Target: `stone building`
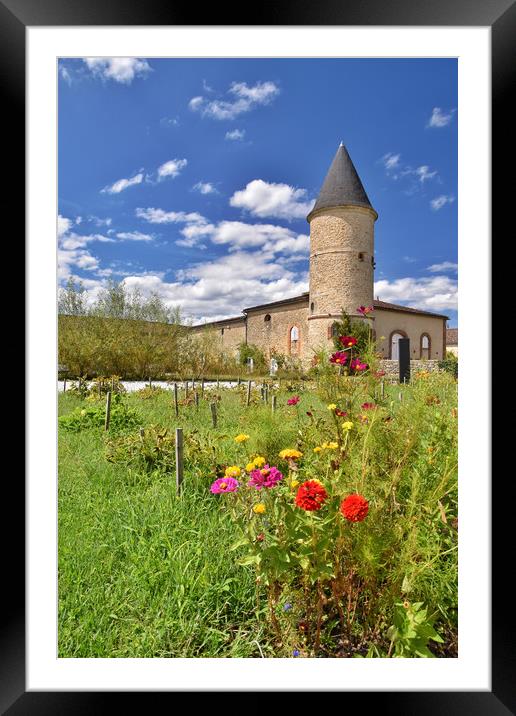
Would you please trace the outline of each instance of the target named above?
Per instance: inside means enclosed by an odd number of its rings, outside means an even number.
[[[415,360],[442,360],[446,351],[446,326],[447,316],[375,300],[373,293],[374,271],[374,225],[379,215],[372,206],[346,148],[340,144],[314,206],[307,219],[310,226],[309,291],[300,295],[270,303],[244,308],[240,316],[192,327],[194,333],[209,329],[223,351],[234,354],[241,343],[257,345],[269,359],[274,352],[298,358],[306,365],[320,346],[332,348],[333,325],[341,316],[342,308],[355,319],[370,321],[377,342],[378,350],[386,361],[398,359],[398,340],[402,337],[409,337],[411,358]],[[365,318],[357,309],[361,306],[373,306],[374,310]]]

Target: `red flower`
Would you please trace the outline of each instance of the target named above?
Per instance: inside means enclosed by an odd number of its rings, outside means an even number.
[[[366,402],[362,404],[361,407],[364,410],[373,409],[377,406],[374,403]]]
[[[300,398],[299,396],[295,396],[287,400],[287,405],[297,405],[298,402],[299,404]]]
[[[358,371],[363,371],[367,369],[368,365],[364,363],[361,362],[360,359],[354,359],[353,361],[352,359],[350,366],[351,370]]]
[[[347,362],[348,358],[348,354],[344,351],[338,351],[334,353],[333,353],[329,359],[330,363],[339,364],[344,364]]]
[[[315,511],[321,509],[328,496],[327,492],[321,483],[317,480],[307,480],[299,488],[295,500],[295,504],[299,507],[307,511]]]
[[[361,305],[361,306],[357,308],[358,313],[363,314],[361,315],[366,315],[374,310],[374,308],[375,307],[371,306],[366,307]]]
[[[386,375],[386,372],[384,370],[380,370],[375,373],[376,378],[377,377],[382,377]]]
[[[340,505],[340,510],[342,514],[348,521],[355,522],[360,522],[364,520],[368,513],[369,505],[368,501],[362,496],[358,494],[352,494],[345,498]]]
[[[345,347],[351,347],[357,344],[357,340],[355,337],[351,336],[340,336],[339,339],[340,343]]]
[[[336,408],[335,411],[334,410],[336,416],[340,417],[344,417],[348,415],[348,413],[338,408]]]
[[[263,533],[261,533],[257,535],[256,540],[257,542],[261,542],[264,541],[265,537],[265,534]]]

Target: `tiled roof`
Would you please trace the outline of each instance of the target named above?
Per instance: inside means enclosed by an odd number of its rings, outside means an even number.
[[[412,313],[423,315],[448,319],[448,316],[431,312],[391,303],[386,302],[378,300],[373,301],[374,308],[396,311]]]

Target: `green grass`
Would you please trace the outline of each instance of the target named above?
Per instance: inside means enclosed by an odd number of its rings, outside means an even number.
[[[185,435],[185,474],[182,495],[176,497],[175,474],[107,462],[105,454],[106,435],[100,427],[75,433],[59,430],[59,657],[251,657],[288,655],[278,650],[266,616],[266,596],[256,585],[254,569],[238,565],[235,553],[228,550],[238,535],[221,498],[210,493],[209,486],[215,478],[214,465],[244,464],[252,453],[264,454],[274,465],[279,450],[296,445],[301,422],[308,433],[306,410],[315,411],[326,421],[319,434],[325,439],[333,439],[326,406],[307,389],[297,409],[286,408],[287,392],[279,393],[277,414],[258,400],[259,390],[253,393],[254,404],[245,408],[245,386],[240,390],[219,390],[218,429],[212,429],[209,400],[201,400],[200,405],[180,406],[180,419],[175,419],[172,393],[159,393],[145,400],[133,393],[124,400],[141,414],[145,427],[155,423],[168,428],[183,427]],[[425,453],[427,443],[438,445],[436,473],[429,471],[426,458],[414,457],[413,469],[405,472],[397,496],[419,520],[393,563],[401,582],[411,562],[414,591],[438,612],[444,632],[456,629],[456,554],[450,537],[451,554],[442,556],[447,537],[436,533],[435,518],[422,519],[421,504],[429,504],[438,511],[435,495],[442,493],[446,461],[455,449],[432,432],[435,416],[442,407],[427,406],[423,396],[436,391],[422,386],[386,386],[385,404],[396,420],[396,436],[417,424],[422,426],[419,455]],[[392,445],[381,441],[372,444],[378,464],[392,464]],[[59,395],[59,415],[89,404],[69,394]],[[437,387],[444,406],[454,405],[454,387]],[[233,437],[242,432],[252,436],[244,445],[236,444]],[[363,546],[372,561],[376,547],[372,542]],[[438,558],[438,568],[424,567]],[[397,595],[383,595],[392,601]],[[404,401],[397,400],[401,389]]]

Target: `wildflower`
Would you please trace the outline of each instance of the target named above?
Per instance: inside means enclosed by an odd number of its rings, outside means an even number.
[[[227,466],[225,470],[225,477],[229,477],[236,478],[240,476],[241,475],[241,471],[240,467],[236,466]]]
[[[261,533],[257,535],[256,540],[258,542],[263,542],[265,538],[265,534],[263,533]]]
[[[345,518],[346,519],[351,522],[360,522],[364,520],[368,513],[369,505],[368,501],[362,496],[358,494],[352,494],[345,498],[340,505],[340,511]]]
[[[338,447],[338,443],[333,441],[331,442],[322,444],[325,449],[337,449]]]
[[[322,451],[323,448],[319,446],[316,446],[313,450],[314,453],[318,453]]]
[[[300,651],[296,649],[294,650],[293,651],[293,657],[299,657],[300,655]]]
[[[264,514],[266,511],[266,507],[264,503],[257,503],[257,504],[253,506],[253,512],[257,514]]]
[[[245,434],[239,434],[234,438],[235,442],[240,443],[244,442],[248,440],[250,436]]]
[[[354,359],[353,361],[352,359],[350,366],[351,370],[360,371],[366,370],[369,366],[365,363],[361,363],[360,359]]]
[[[345,430],[351,430],[353,427],[354,423],[350,421],[346,421],[342,424],[342,428]]]
[[[363,415],[360,415],[360,419],[361,423],[366,423],[368,422],[368,418],[365,414],[361,414]]]
[[[363,315],[366,315],[372,312],[373,312],[374,308],[372,305],[367,307],[362,305],[357,308],[357,312]]]
[[[330,404],[328,404],[327,409],[331,411],[335,411],[337,407],[336,404],[332,403]]]
[[[264,466],[266,461],[264,457],[260,456],[256,456],[252,461],[255,468],[259,468],[263,466],[263,464]]]
[[[331,355],[329,359],[330,363],[332,363],[342,365],[346,363],[348,359],[348,353],[344,351],[337,351]]]
[[[257,488],[255,489],[268,488],[272,488],[283,478],[283,474],[275,467],[270,467],[266,464],[263,469],[256,469],[251,472],[248,485]]]
[[[238,489],[239,485],[238,481],[231,477],[227,477],[223,478],[219,478],[212,484],[210,489],[213,494],[217,494],[229,492],[234,492]]]
[[[295,449],[284,449],[279,453],[279,457],[283,459],[297,459],[301,457],[302,457],[303,453]]]
[[[357,340],[355,337],[351,336],[340,336],[339,339],[340,343],[345,347],[351,347],[357,344]]]
[[[286,603],[285,603],[283,607],[283,611],[290,611],[288,610],[292,609],[292,604],[288,602]]]
[[[361,405],[361,407],[364,411],[365,410],[376,408],[376,406],[374,403],[366,402]]]
[[[386,372],[384,370],[380,370],[375,373],[375,377],[382,377],[386,375]]]
[[[255,466],[253,462],[251,462],[247,464],[245,469],[248,473],[252,472],[255,468]]]
[[[287,400],[287,405],[296,405],[299,403],[300,399],[300,397],[298,396],[293,396],[293,397]]]
[[[335,411],[335,415],[338,417],[343,417],[347,416],[348,413],[347,412],[337,408]]]
[[[320,509],[328,497],[328,495],[322,484],[317,480],[308,480],[301,484],[298,490],[295,500],[295,504],[299,507],[307,511],[316,511]]]
[[[300,484],[298,480],[293,479],[291,482],[291,489],[295,489]]]

